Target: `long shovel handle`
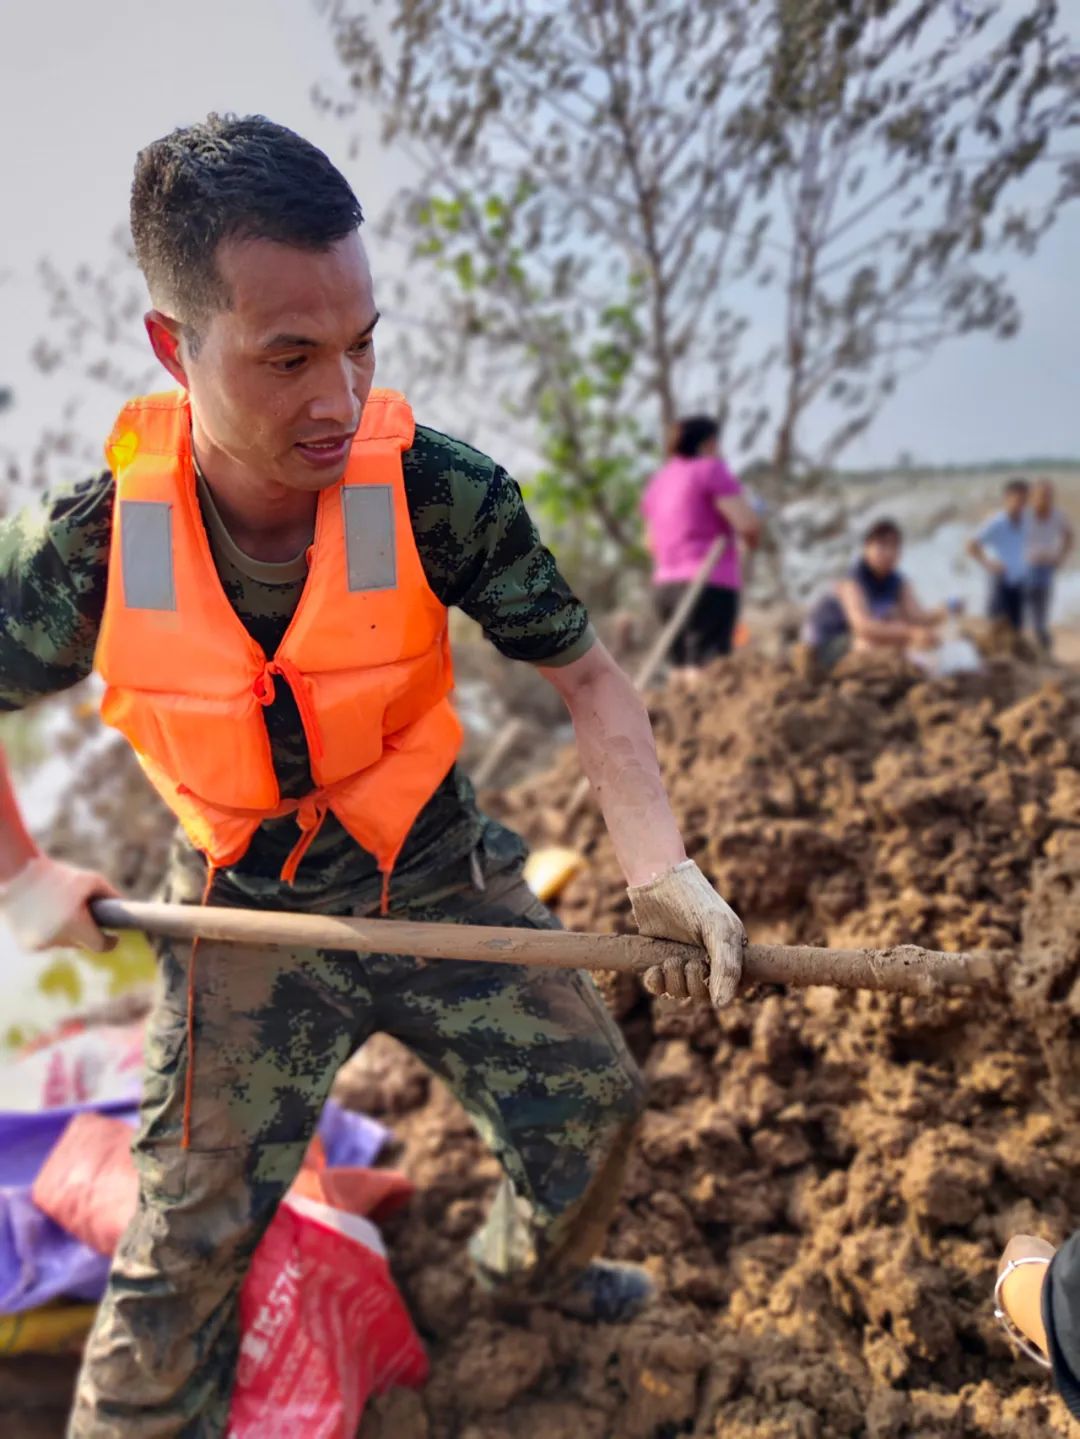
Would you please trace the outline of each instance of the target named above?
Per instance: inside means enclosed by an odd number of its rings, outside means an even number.
[[[97,922],[106,930],[139,929],[151,934],[183,939],[201,939],[259,946],[280,946],[414,956],[437,959],[640,973],[668,958],[701,958],[696,946],[626,934],[610,935],[334,916],[100,899],[90,906]],[[994,987],[998,980],[998,958],[990,955],[937,953],[908,944],[885,949],[842,950],[750,944],[744,954],[744,984],[773,983],[800,986],[825,985],[843,989],[867,989],[919,995],[933,994],[946,987]]]

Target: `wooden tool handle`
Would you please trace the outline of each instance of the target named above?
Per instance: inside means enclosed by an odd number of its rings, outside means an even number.
[[[180,939],[202,939],[261,946],[283,946],[563,968],[641,972],[669,957],[701,958],[698,947],[634,935],[597,935],[568,932],[331,916],[101,899],[90,905],[96,921],[106,929],[135,929]],[[998,980],[997,960],[990,955],[937,953],[908,945],[886,949],[837,950],[750,944],[745,951],[744,982],[880,990],[924,996],[948,986],[993,986]]]

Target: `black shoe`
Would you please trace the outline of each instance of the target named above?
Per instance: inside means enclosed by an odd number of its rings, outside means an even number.
[[[568,1316],[592,1323],[624,1323],[636,1317],[654,1298],[656,1288],[645,1269],[633,1264],[598,1260],[590,1263],[569,1289],[550,1301],[552,1306]]]

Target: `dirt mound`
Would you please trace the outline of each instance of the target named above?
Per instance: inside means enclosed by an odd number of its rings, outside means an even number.
[[[750,656],[720,669],[696,690],[656,697],[652,707],[663,768],[693,855],[745,918],[752,938],[821,943],[920,943],[937,948],[1024,948],[1014,983],[1029,1016],[1056,1004],[1050,1043],[1023,1014],[978,997],[918,1001],[820,990],[759,994],[721,1014],[648,1002],[631,982],[606,987],[651,1081],[651,1101],[608,1253],[647,1264],[662,1289],[657,1310],[629,1326],[594,1331],[543,1312],[521,1327],[495,1321],[471,1285],[463,1247],[495,1183],[495,1167],[452,1102],[389,1040],[369,1047],[345,1076],[353,1097],[390,1117],[421,1193],[389,1237],[403,1285],[432,1348],[433,1380],[423,1395],[395,1395],[367,1418],[363,1439],[666,1439],[679,1434],[744,1439],[921,1439],[925,1436],[1066,1436],[1070,1422],[1039,1371],[1014,1359],[989,1310],[995,1260],[1011,1231],[1035,1227],[1060,1240],[1080,1216],[1080,1134],[1066,1051],[1080,995],[1080,693],[1070,680],[1042,684],[1030,669],[1000,661],[986,674],[930,683],[899,667],[846,665],[822,685]],[[621,879],[597,816],[586,809],[571,836],[591,862],[560,903],[568,925],[607,930],[630,927]],[[502,812],[537,842],[550,838],[578,777],[569,754],[547,776],[501,798]]]

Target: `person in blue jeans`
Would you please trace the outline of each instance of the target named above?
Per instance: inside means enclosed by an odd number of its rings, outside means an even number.
[[[988,610],[989,619],[1004,621],[1017,632],[1022,630],[1028,565],[1027,555],[1029,484],[1025,479],[1014,478],[1005,485],[1003,508],[986,521],[967,546],[968,553],[986,569],[991,577]]]

